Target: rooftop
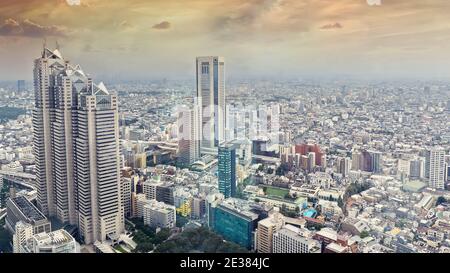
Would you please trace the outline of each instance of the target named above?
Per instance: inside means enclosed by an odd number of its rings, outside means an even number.
[[[20,210],[25,216],[26,217],[31,220],[37,222],[37,221],[46,220],[47,218],[24,196],[20,196],[12,199],[11,200]]]
[[[74,241],[74,238],[66,231],[62,229],[47,233],[42,233],[34,235],[35,240],[39,246],[50,246],[66,244]]]

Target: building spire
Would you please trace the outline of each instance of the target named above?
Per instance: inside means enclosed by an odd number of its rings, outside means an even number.
[[[57,39],[55,43],[55,47],[58,51],[60,48],[60,46]]]
[[[45,52],[47,45],[47,41],[45,36],[43,39],[43,50],[42,57],[45,57]]]

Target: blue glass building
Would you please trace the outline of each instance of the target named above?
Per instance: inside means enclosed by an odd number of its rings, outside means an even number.
[[[258,215],[250,211],[238,209],[227,204],[222,203],[214,209],[214,220],[213,227],[214,231],[221,235],[226,241],[231,241],[249,249],[251,249],[253,245],[253,233],[257,226],[258,219]]]
[[[225,198],[234,197],[236,194],[236,148],[232,145],[221,145],[218,150],[218,181],[219,191],[223,194]]]

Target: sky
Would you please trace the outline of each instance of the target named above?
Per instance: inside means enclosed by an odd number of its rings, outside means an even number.
[[[160,79],[195,78],[195,56],[217,55],[225,57],[227,78],[245,79],[262,77],[271,78],[337,77],[344,76],[370,78],[450,78],[450,1],[445,0],[176,0],[0,0],[0,80],[32,79],[33,60],[39,57],[44,42],[51,48],[55,47],[57,42],[63,55],[73,63],[79,64],[93,78],[131,80]]]

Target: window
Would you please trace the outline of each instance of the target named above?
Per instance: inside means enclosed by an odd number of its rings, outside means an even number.
[[[202,63],[202,74],[209,74],[209,63]]]

